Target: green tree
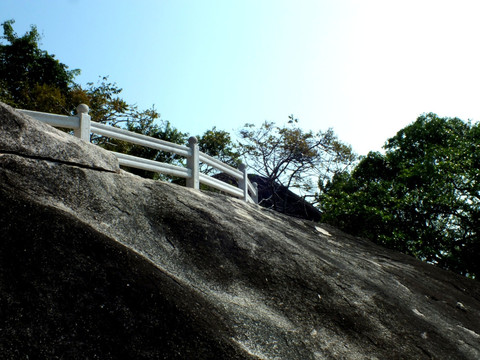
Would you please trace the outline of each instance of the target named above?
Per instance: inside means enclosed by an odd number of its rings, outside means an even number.
[[[90,108],[90,115],[94,121],[117,127],[124,127],[127,123],[131,122],[132,117],[144,118],[141,113],[135,105],[130,105],[119,96],[124,89],[118,87],[116,83],[110,82],[108,76],[103,76],[98,79],[97,83],[88,82],[85,88],[77,85],[74,91],[74,97],[78,102],[87,104]],[[152,108],[149,114],[155,119],[160,116]]]
[[[47,52],[39,48],[40,36],[35,25],[21,37],[16,34],[13,29],[14,20],[9,20],[2,23],[4,35],[0,38],[6,43],[0,44],[0,100],[14,107],[38,111],[62,114],[72,114],[79,103],[89,104],[92,120],[115,125],[124,123],[134,115],[139,115],[136,107],[130,106],[118,96],[122,90],[114,83],[108,81],[108,77],[104,77],[96,84],[90,81],[84,89],[74,81],[76,76],[80,74],[80,70],[68,70],[68,66],[62,63]]]
[[[89,82],[84,88],[75,82],[75,77],[81,72],[77,70],[68,70],[68,66],[58,61],[55,57],[39,47],[40,36],[35,26],[31,26],[30,31],[20,37],[13,30],[14,20],[9,20],[2,24],[4,34],[1,39],[6,43],[0,44],[0,100],[14,107],[51,113],[68,114],[74,113],[77,105],[81,103],[87,104],[90,109],[89,113],[94,121],[117,127],[125,128],[135,132],[176,143],[185,143],[185,134],[177,130],[167,121],[160,121],[158,112],[153,108],[145,110],[139,110],[137,106],[129,104],[120,97],[122,89],[109,80],[108,76],[100,77],[97,83]],[[181,161],[176,157],[165,153],[97,135],[91,135],[91,142],[111,150],[165,162]],[[128,169],[133,172],[146,177],[156,177],[157,175],[136,169]]]
[[[350,146],[346,145],[338,140],[332,129],[322,132],[314,133],[310,131],[305,131],[298,127],[298,120],[291,114],[287,126],[278,126],[271,122],[265,122],[258,128],[251,124],[246,124],[240,132],[241,141],[239,145],[240,151],[247,159],[248,166],[259,175],[265,178],[273,196],[273,208],[279,211],[286,211],[286,198],[279,203],[276,195],[280,185],[288,189],[295,188],[310,195],[314,190],[312,183],[313,178],[327,179],[337,172],[345,170],[357,159]]]
[[[168,121],[160,120],[160,115],[153,106],[146,110],[139,110],[137,106],[129,104],[121,97],[122,89],[115,83],[110,81],[108,76],[100,77],[96,83],[90,81],[83,87],[74,81],[80,70],[68,70],[68,66],[58,61],[54,56],[39,48],[40,36],[35,25],[20,38],[13,30],[14,19],[2,22],[3,34],[0,45],[0,100],[14,107],[59,114],[73,114],[78,104],[83,103],[89,106],[92,120],[174,143],[185,144],[188,135],[178,130]],[[184,161],[177,156],[160,151],[93,134],[90,142],[108,149],[153,160],[181,165]],[[238,163],[239,155],[235,151],[229,133],[212,128],[199,138],[199,146],[202,151],[234,166]],[[168,179],[164,176],[137,169],[128,169],[136,174],[146,177]],[[206,168],[209,173],[213,170]]]
[[[364,236],[378,243],[401,251],[444,268],[474,277],[479,275],[480,236],[480,127],[456,118],[441,118],[430,112],[419,117],[416,122],[399,131],[396,136],[388,140],[385,146],[385,154],[371,153],[361,161],[351,173],[338,174],[332,180],[321,186],[322,190],[319,199],[324,216],[323,220],[356,235]]]
[[[199,148],[200,151],[219,160],[228,165],[237,168],[240,163],[240,154],[236,148],[236,146],[232,140],[230,133],[223,130],[217,130],[215,126],[212,129],[205,131],[203,135],[197,136]],[[207,174],[211,174],[216,172],[214,169],[203,164],[201,167],[201,171]]]
[[[14,32],[13,27],[14,20],[9,20],[2,23],[3,31],[2,42],[0,46],[0,101],[15,107],[46,112],[61,113],[70,113],[77,104],[73,104],[70,91],[75,86],[73,79],[79,74],[79,70],[68,70],[68,66],[58,61],[54,56],[39,48],[38,43],[40,39],[36,26],[31,26],[30,31],[20,37]]]

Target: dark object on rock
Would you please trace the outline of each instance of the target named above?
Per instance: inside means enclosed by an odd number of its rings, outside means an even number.
[[[321,212],[314,206],[303,198],[288,189],[284,186],[275,183],[273,189],[269,185],[266,178],[255,174],[249,174],[248,176],[251,182],[257,183],[258,189],[258,204],[266,208],[271,209],[284,214],[298,218],[318,222],[321,220]],[[224,173],[219,173],[212,176],[234,186],[238,186],[238,181],[231,176]]]
[[[480,284],[328,227],[290,217],[222,195],[203,193],[171,184],[140,178],[119,170],[107,152],[26,118],[0,104],[0,355],[6,359],[40,358],[97,359],[376,359],[480,359]],[[36,141],[42,132],[42,142]]]
[[[321,220],[321,212],[315,207],[303,198],[289,190],[284,186],[275,183],[273,191],[268,184],[265,178],[258,175],[249,175],[250,182],[256,182],[258,187],[259,197],[259,202],[262,206],[276,210],[287,215],[308,220],[317,222]]]

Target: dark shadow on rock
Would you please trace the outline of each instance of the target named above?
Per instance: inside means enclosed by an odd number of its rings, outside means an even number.
[[[265,177],[253,174],[248,175],[250,181],[257,183],[258,189],[258,203],[263,207],[268,208],[287,215],[307,220],[318,222],[321,220],[321,213],[317,208],[300,196],[283,186],[276,183],[271,187]],[[231,176],[224,173],[219,173],[212,176],[218,179],[236,187],[238,186],[238,181]]]
[[[67,214],[44,207],[33,206],[18,197],[12,198],[2,193],[0,205],[2,235],[0,243],[0,352],[3,359],[37,358],[46,359],[64,358],[73,359],[217,359],[221,358],[248,359],[252,357],[232,345],[227,336],[232,333],[194,289],[184,287],[140,256],[90,228]]]

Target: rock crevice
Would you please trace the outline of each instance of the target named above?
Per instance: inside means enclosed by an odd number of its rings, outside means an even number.
[[[101,171],[117,173],[119,170],[108,169],[101,167],[92,166],[87,164],[83,164],[75,161],[71,161],[61,160],[54,158],[39,156],[25,154],[20,152],[0,150],[0,156],[7,155],[19,156],[20,157],[37,161],[44,161],[55,164],[61,165],[72,166],[97,171]]]

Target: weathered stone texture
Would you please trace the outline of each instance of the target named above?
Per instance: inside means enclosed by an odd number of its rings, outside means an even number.
[[[0,154],[4,153],[21,154],[21,156],[47,160],[104,170],[118,172],[119,168],[118,163],[115,156],[73,136],[65,136],[65,133],[50,126],[37,121],[4,104],[0,103],[0,124],[1,128],[0,147]]]
[[[291,218],[226,196],[203,193],[171,184],[143,179],[118,170],[110,155],[28,118],[21,117],[0,105],[0,339],[0,353],[6,358],[63,358],[230,359],[480,359],[480,283],[450,273],[326,226]]]

